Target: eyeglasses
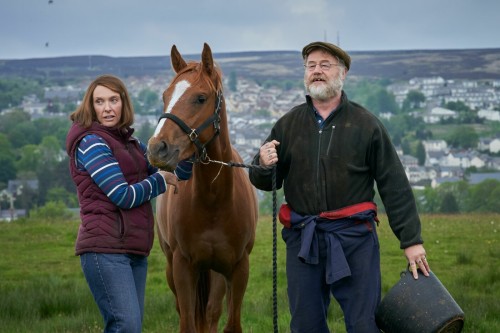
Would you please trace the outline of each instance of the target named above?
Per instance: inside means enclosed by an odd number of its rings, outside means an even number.
[[[327,62],[321,62],[323,63],[315,64],[317,63],[312,63],[304,64],[304,66],[307,70],[311,72],[315,70],[318,65],[320,66],[321,70],[326,71],[330,70],[332,66],[342,66],[339,64],[335,64]]]

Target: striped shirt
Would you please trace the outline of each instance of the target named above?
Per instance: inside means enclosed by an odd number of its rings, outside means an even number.
[[[99,187],[110,199],[114,204],[123,209],[130,209],[138,206],[154,198],[160,194],[166,192],[167,184],[165,180],[149,162],[146,155],[146,146],[140,142],[140,146],[144,154],[144,157],[147,162],[149,175],[146,179],[134,184],[128,184],[117,161],[108,145],[100,136],[93,134],[88,134],[80,142],[78,146],[76,160],[78,169],[87,171],[93,180]],[[177,168],[175,174],[181,180],[190,179],[192,163],[186,161],[182,161]]]

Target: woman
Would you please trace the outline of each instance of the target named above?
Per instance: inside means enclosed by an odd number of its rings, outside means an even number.
[[[140,332],[142,325],[147,267],[147,258],[152,247],[154,236],[154,218],[150,200],[166,191],[167,184],[176,185],[178,178],[186,179],[190,177],[192,164],[188,162],[181,162],[174,174],[156,170],[150,165],[146,157],[146,146],[132,136],[134,131],[131,127],[134,117],[132,104],[126,88],[121,80],[111,75],[104,75],[95,79],[88,88],[81,105],[69,117],[74,122],[68,133],[66,147],[70,160],[70,173],[77,187],[80,210],[81,222],[76,243],[76,255],[80,256],[81,266],[88,284],[105,322],[104,332]]]

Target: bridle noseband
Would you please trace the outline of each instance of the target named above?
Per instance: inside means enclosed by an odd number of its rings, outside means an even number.
[[[190,140],[194,143],[198,150],[198,158],[193,161],[196,162],[207,162],[209,159],[207,155],[206,146],[212,142],[220,133],[220,116],[222,96],[222,92],[218,90],[215,106],[215,110],[213,115],[205,120],[198,128],[194,129],[190,128],[185,122],[178,117],[170,113],[165,113],[160,116],[159,121],[165,118],[170,119],[176,123],[188,136]],[[199,137],[202,131],[206,129],[212,123],[215,131],[213,136],[206,142],[204,144],[200,142]]]

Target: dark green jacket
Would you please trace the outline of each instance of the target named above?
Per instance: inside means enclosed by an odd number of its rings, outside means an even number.
[[[334,113],[327,118],[321,130],[315,118],[311,98],[307,96],[306,103],[296,106],[277,121],[266,141],[276,140],[281,143],[277,148],[279,161],[277,167],[277,188],[283,187],[286,200],[293,210],[302,215],[316,215],[321,212],[334,210],[362,202],[373,201],[375,181],[384,204],[391,228],[399,240],[401,248],[423,243],[421,236],[421,226],[413,194],[403,167],[386,130],[382,124],[376,117],[361,106],[348,100],[346,94],[342,93],[341,103]],[[259,190],[272,191],[271,171],[251,168],[249,172],[251,181]],[[254,158],[253,164],[259,164],[259,153]]]

